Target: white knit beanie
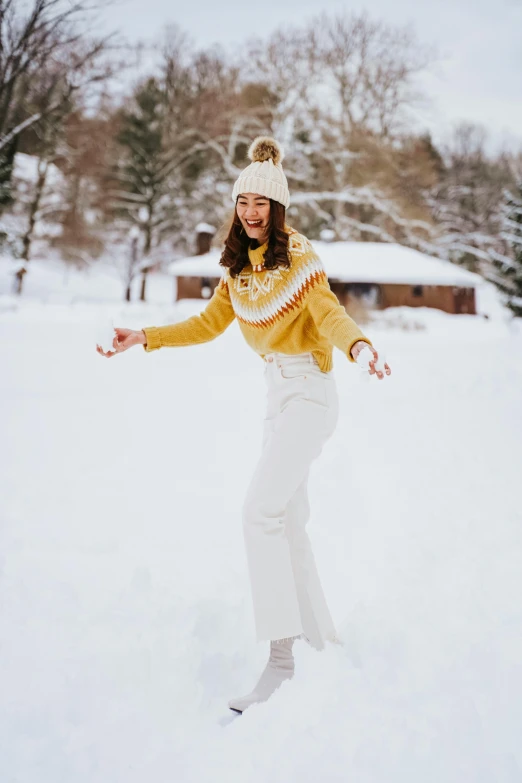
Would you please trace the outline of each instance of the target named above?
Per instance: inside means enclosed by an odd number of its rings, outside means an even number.
[[[249,148],[248,155],[252,163],[243,170],[233,186],[232,199],[235,203],[239,194],[246,193],[255,193],[272,199],[282,204],[287,208],[291,202],[287,180],[282,168],[281,163],[284,157],[284,152],[282,148],[272,137],[256,137]]]

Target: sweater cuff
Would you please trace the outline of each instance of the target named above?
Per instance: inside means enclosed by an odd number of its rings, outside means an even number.
[[[158,349],[162,346],[159,328],[155,327],[148,327],[143,329],[144,333],[145,333],[147,342],[143,347],[146,352],[150,352]]]
[[[348,359],[353,363],[357,363],[356,362],[351,353],[352,346],[357,342],[361,341],[365,342],[372,347],[374,347],[372,343],[368,338],[359,336],[353,339],[350,344],[348,348],[347,355]]]

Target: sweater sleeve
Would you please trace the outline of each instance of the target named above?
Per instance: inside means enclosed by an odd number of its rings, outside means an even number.
[[[146,335],[147,342],[144,348],[148,352],[164,347],[177,347],[204,343],[212,340],[224,332],[234,319],[235,315],[230,298],[226,278],[222,277],[206,307],[201,313],[175,324],[158,327],[147,327],[143,329]]]
[[[351,354],[351,348],[358,340],[362,340],[372,346],[370,339],[365,336],[356,323],[347,313],[331,289],[325,272],[309,292],[307,299],[308,309],[314,321],[319,332],[344,353],[351,362],[356,362]]]

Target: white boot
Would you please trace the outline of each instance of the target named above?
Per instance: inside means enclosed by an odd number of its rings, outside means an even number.
[[[228,704],[229,708],[238,712],[242,712],[253,704],[266,701],[283,682],[293,677],[295,667],[292,649],[294,640],[301,637],[292,637],[285,639],[270,642],[270,655],[269,660],[259,680],[250,694],[230,700]]]

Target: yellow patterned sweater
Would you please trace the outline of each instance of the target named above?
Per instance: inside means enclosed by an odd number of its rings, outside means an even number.
[[[166,346],[173,347],[204,343],[222,334],[235,318],[247,343],[263,358],[270,352],[293,354],[310,352],[315,356],[322,371],[327,372],[332,369],[333,346],[338,347],[352,363],[351,347],[359,340],[372,344],[346,312],[330,288],[323,264],[307,238],[288,227],[291,265],[288,269],[282,267],[272,270],[254,271],[252,267],[263,263],[267,244],[249,250],[249,263],[235,279],[226,268],[204,312],[179,323],[160,327],[148,327],[144,329],[147,341],[145,350],[150,351]]]

